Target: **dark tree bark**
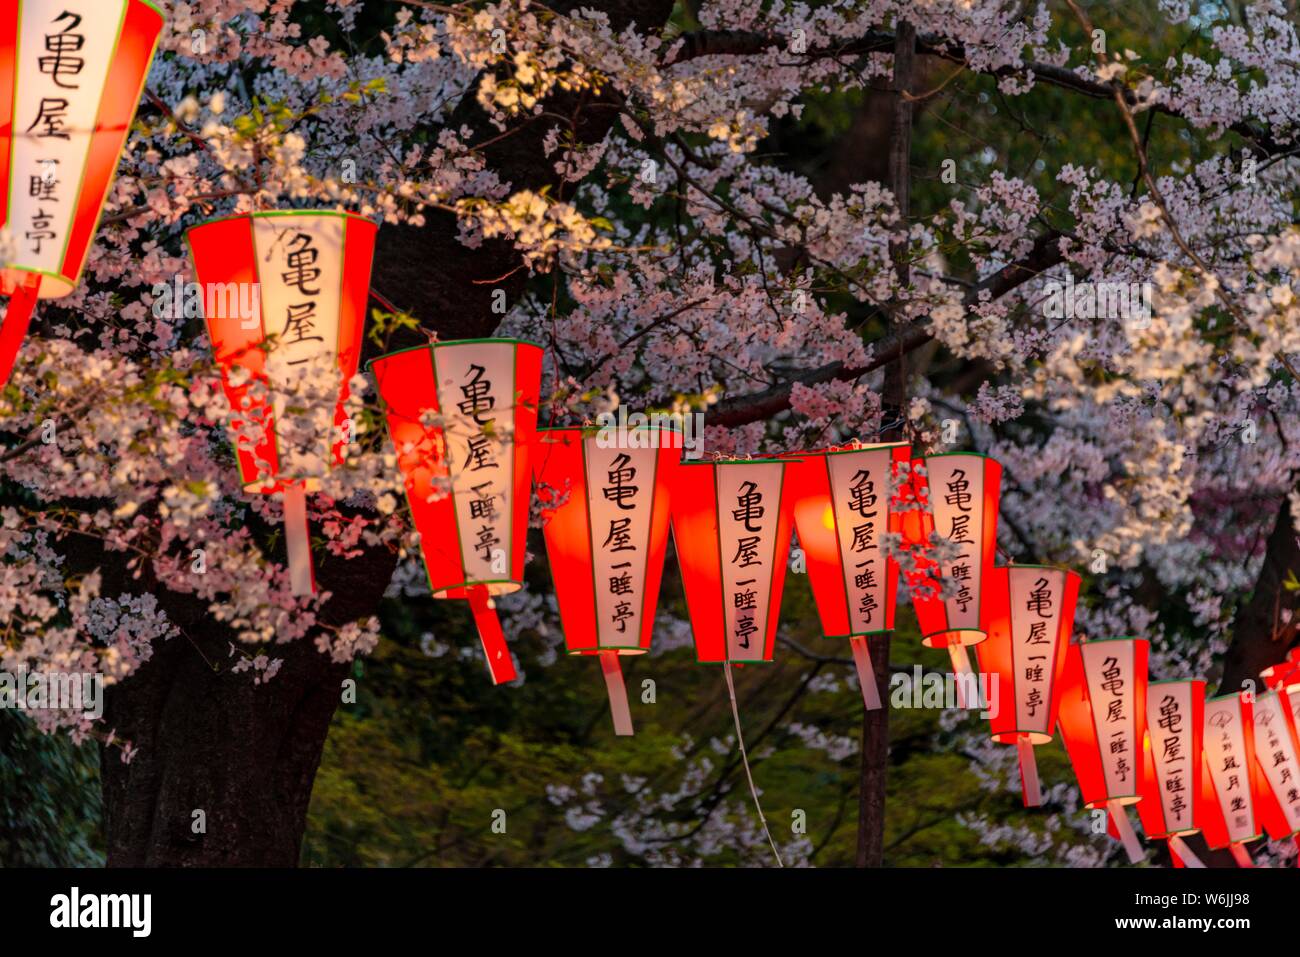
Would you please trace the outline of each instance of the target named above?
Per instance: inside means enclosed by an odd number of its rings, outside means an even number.
[[[864,711],[862,733],[859,804],[859,824],[856,864],[860,867],[880,867],[883,863],[885,811],[889,744],[889,716],[888,695],[890,639],[887,633],[868,639],[871,656],[882,707]],[[906,230],[910,204],[910,166],[913,108],[909,95],[912,87],[915,58],[915,29],[909,23],[899,23],[894,50],[894,104],[888,155],[888,184],[895,197],[901,219],[899,230]],[[901,439],[904,434],[902,423],[907,403],[907,374],[902,349],[886,368],[882,407],[886,426],[881,437],[885,442]],[[906,244],[905,240],[891,249],[899,285],[906,286],[910,280]],[[891,325],[891,332],[902,332],[902,322],[896,319]]]
[[[349,666],[333,663],[307,640],[273,647],[269,653],[285,662],[267,685],[255,685],[249,674],[232,672],[234,634],[209,616],[204,602],[169,592],[147,577],[133,581],[122,567],[123,556],[78,539],[68,547],[71,570],[102,570],[105,595],[152,593],[183,634],[156,646],[152,659],[106,695],[106,725],[137,750],[127,764],[116,747],[100,748],[109,866],[296,866],[314,777]],[[529,277],[509,242],[488,242],[473,250],[456,242],[453,217],[437,213],[422,227],[386,226],[379,231],[372,287],[444,339],[491,335],[501,318],[491,310],[493,290],[500,288],[513,301]],[[520,120],[504,138],[479,110],[471,92],[455,110],[448,123],[472,128],[491,167],[516,190],[550,185],[556,196],[562,187],[540,145],[554,118]],[[320,612],[327,623],[340,624],[375,614],[395,566],[395,555],[383,549],[347,561],[315,555],[318,585],[333,595]],[[588,109],[596,102],[588,95],[561,94],[547,102],[548,111],[568,118],[580,142],[593,143],[603,139],[616,113],[609,109]],[[582,2],[584,8],[606,11],[617,30],[635,21],[644,32],[660,30],[672,10],[669,0]],[[563,12],[578,4],[553,4]]]

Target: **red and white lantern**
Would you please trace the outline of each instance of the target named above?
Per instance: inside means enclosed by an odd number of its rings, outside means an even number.
[[[1253,703],[1255,767],[1258,814],[1265,829],[1274,840],[1294,839],[1300,830],[1300,753],[1291,701],[1284,692],[1272,691],[1257,696]]]
[[[543,510],[543,533],[569,654],[597,656],[605,678],[616,734],[627,735],[634,733],[619,656],[644,654],[650,647],[667,544],[670,502],[683,448],[680,432],[656,427],[639,427],[611,436],[605,431],[573,428],[540,430],[533,456],[533,472]]]
[[[792,461],[790,479],[794,501],[794,520],[800,547],[803,551],[824,634],[829,638],[849,638],[865,705],[870,711],[882,707],[866,638],[893,630],[899,570],[896,558],[885,549],[884,535],[901,533],[902,515],[892,504],[899,470],[911,460],[908,442],[869,445],[854,445],[801,454]]]
[[[1255,760],[1253,708],[1246,692],[1210,698],[1204,705],[1204,751],[1212,787],[1227,830],[1230,849],[1239,866],[1248,867],[1252,864],[1245,845],[1263,837],[1257,827],[1252,775]]]
[[[232,420],[240,476],[246,491],[282,495],[291,583],[296,596],[314,592],[306,495],[319,489],[324,474],[344,459],[350,435],[344,405],[360,359],[376,230],[375,223],[350,213],[322,210],[288,210],[246,214],[212,221],[189,230],[187,236],[203,300],[204,317],[234,416]]]
[[[956,550],[954,555],[931,563],[923,573],[909,577],[913,603],[921,630],[923,645],[948,649],[960,690],[965,677],[972,674],[967,648],[983,641],[987,634],[986,585],[994,567],[1001,473],[1000,463],[984,455],[964,452],[928,455],[923,459],[929,507],[924,529],[926,536],[936,534]],[[945,599],[938,594],[939,578],[951,579],[958,589],[955,596]]]
[[[8,4],[0,17],[0,133],[9,145],[0,155],[0,180],[4,185],[0,218],[14,245],[0,270],[0,292],[9,298],[8,310],[0,327],[0,385],[7,383],[37,300],[64,297],[76,289],[98,226],[100,215],[138,104],[163,23],[161,10],[145,0],[23,0]]]
[[[1042,798],[1033,747],[1052,741],[1059,711],[1061,679],[1072,634],[1080,577],[1070,570],[1038,565],[1016,565],[993,569],[986,584],[988,638],[975,647],[980,671],[997,683],[998,708],[989,715],[993,740],[1017,746],[1025,806],[1041,806]]]
[[[381,397],[434,598],[468,599],[481,638],[494,684],[513,680],[517,674],[490,598],[522,588],[531,483],[530,458],[535,441],[542,361],[541,347],[510,339],[481,339],[435,343],[390,354],[370,362]]]
[[[1148,642],[1143,639],[1123,637],[1072,644],[1067,651],[1058,724],[1087,807],[1107,809],[1131,862],[1142,860],[1143,853],[1124,808],[1140,801],[1146,725]]]
[[[673,539],[681,568],[698,660],[703,663],[745,663],[771,661],[791,537],[793,502],[787,472],[792,463],[777,458],[682,463],[671,505]]]
[[[1167,839],[1172,858],[1178,863],[1198,867],[1204,866],[1188,848],[1183,838],[1201,830],[1203,815],[1199,813],[1201,786],[1205,682],[1200,680],[1154,681],[1148,684],[1146,712],[1147,721],[1142,782],[1142,799],[1137,805],[1146,839]]]

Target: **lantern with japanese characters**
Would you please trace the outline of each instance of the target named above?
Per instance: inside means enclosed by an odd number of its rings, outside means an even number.
[[[1143,639],[1124,637],[1070,644],[1061,683],[1061,703],[1057,721],[1087,807],[1106,809],[1130,859],[1134,864],[1144,856],[1124,808],[1141,800],[1144,737],[1146,733],[1148,643]]]
[[[970,453],[942,453],[924,457],[929,510],[924,531],[942,538],[937,558],[928,561],[922,574],[908,577],[923,642],[927,647],[947,648],[957,677],[959,691],[972,672],[966,649],[983,641],[987,634],[986,586],[994,568],[1001,474],[1000,464],[987,456]],[[940,579],[947,579],[948,587],[957,589],[952,597],[944,598],[937,587]]]
[[[1025,806],[1037,806],[1043,803],[1033,747],[1052,741],[1060,704],[1060,684],[1071,636],[1080,581],[1078,574],[1064,569],[1037,565],[1016,565],[993,569],[986,583],[988,638],[975,647],[980,671],[991,689],[996,681],[996,708],[989,702],[991,735],[996,742],[1017,745]]]
[[[1300,751],[1290,699],[1286,693],[1275,690],[1256,696],[1252,706],[1254,724],[1255,788],[1258,815],[1264,828],[1275,841],[1294,838],[1300,830]]]
[[[289,210],[246,214],[212,221],[188,230],[187,236],[197,276],[202,309],[232,411],[231,426],[242,483],[248,491],[282,496],[291,589],[296,596],[314,592],[307,499],[330,469],[344,460],[350,434],[344,406],[360,357],[377,225],[354,214],[323,210]]]
[[[1255,758],[1253,708],[1246,692],[1212,697],[1204,705],[1204,752],[1211,785],[1226,826],[1230,851],[1240,866],[1250,867],[1250,857],[1245,845],[1261,838],[1256,821],[1253,769]]]
[[[892,503],[896,469],[910,461],[910,447],[906,442],[870,445],[854,445],[803,454],[792,460],[789,479],[794,500],[794,521],[825,636],[849,639],[866,708],[874,710],[882,706],[866,638],[893,630],[899,569],[896,558],[889,552],[885,536],[900,532],[902,516]]]
[[[570,428],[541,430],[531,459],[538,497],[542,507],[543,533],[569,655],[596,656],[604,676],[616,734],[631,735],[633,729],[619,656],[644,654],[650,647],[668,536],[670,500],[683,449],[679,431],[647,425],[622,431]]]
[[[163,23],[160,9],[145,0],[25,0],[8,3],[0,14],[0,126],[7,144],[0,152],[2,223],[13,239],[0,272],[0,293],[8,297],[8,308],[0,327],[0,386],[8,380],[38,299],[58,298],[72,293],[79,283],[116,168],[135,113]]]
[[[698,660],[703,663],[742,663],[771,661],[791,537],[793,502],[788,475],[792,463],[777,458],[682,463],[671,503],[671,530],[681,569]]]
[[[514,680],[517,675],[491,598],[522,588],[531,484],[530,457],[535,442],[542,359],[542,348],[530,343],[496,338],[440,342],[401,351],[373,360],[369,366],[377,382],[433,597],[468,600],[487,659],[493,684]]]
[[[1201,830],[1204,816],[1201,812],[1203,715],[1206,682],[1199,680],[1173,680],[1148,683],[1146,708],[1147,730],[1145,737],[1141,797],[1137,807],[1147,840],[1166,839],[1174,862],[1182,865],[1203,866],[1182,839]]]

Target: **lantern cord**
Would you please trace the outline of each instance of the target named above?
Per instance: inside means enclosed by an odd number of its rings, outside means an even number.
[[[865,707],[868,710],[879,710],[882,706],[877,683],[866,637],[852,637],[850,643]]]
[[[0,387],[7,383],[29,328],[36,304],[41,277],[30,273],[21,286],[16,289],[10,297],[8,307],[0,328]]]
[[[1109,811],[1127,855],[1130,863],[1138,863],[1144,859],[1144,852],[1128,818],[1124,805],[1116,800],[1109,800],[1108,805]]]
[[[770,831],[757,793],[748,759],[743,736],[731,668],[731,661],[723,661],[724,673],[741,756],[752,798],[765,834],[772,849],[779,867],[785,866]]]
[[[1024,803],[1025,807],[1039,807],[1042,803],[1042,796],[1033,744],[1028,735],[1022,734],[1017,737],[1017,745]]]
[[[1177,861],[1181,862],[1178,866],[1190,868],[1205,868],[1205,864],[1194,854],[1183,839],[1176,835],[1167,839],[1171,855]]]
[[[626,688],[621,668],[620,657],[617,651],[606,651],[599,654],[600,664],[605,683],[610,705],[610,709],[616,735],[621,736],[630,736],[634,734]]]
[[[471,610],[487,661],[492,682],[496,685],[515,680],[517,675],[500,623],[485,585],[473,585],[468,588],[468,597]]]
[[[967,701],[967,685],[975,683],[969,680],[974,674],[965,645],[949,644],[948,649],[956,681],[957,708],[964,709],[978,705],[978,689],[976,692],[977,702],[973,704]]]
[[[306,499],[306,488],[300,483],[295,482],[286,485],[283,494],[284,518],[292,595],[307,596],[314,594],[314,578],[310,546],[310,531]]]
[[[1239,868],[1254,868],[1254,863],[1249,853],[1243,845],[1238,843],[1232,843],[1229,848],[1231,853]]]

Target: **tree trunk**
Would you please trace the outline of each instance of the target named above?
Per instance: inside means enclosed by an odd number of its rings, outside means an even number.
[[[864,711],[862,735],[858,842],[856,863],[858,867],[878,867],[883,865],[885,811],[889,741],[889,634],[883,634],[867,639],[882,705],[879,709]],[[907,98],[911,88],[914,64],[915,29],[909,23],[898,23],[894,53],[894,111],[889,150],[889,186],[895,197],[901,219],[899,229],[906,233],[910,199],[910,160],[912,125],[912,102]],[[904,437],[903,423],[907,408],[905,359],[902,352],[886,367],[882,411],[886,428],[882,430],[881,440],[892,441]],[[910,280],[905,240],[891,249],[899,284],[905,287]],[[895,316],[891,330],[901,330],[902,321]]]

